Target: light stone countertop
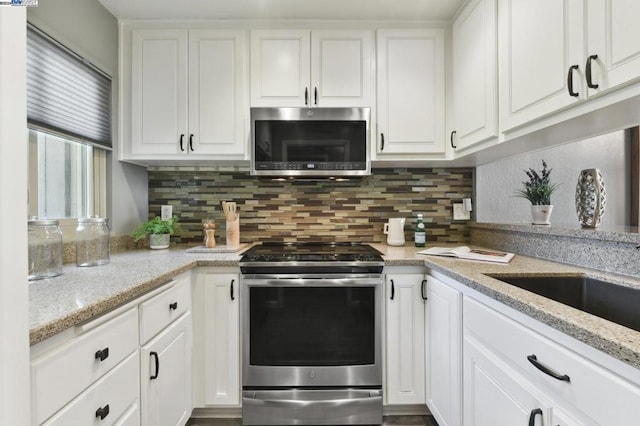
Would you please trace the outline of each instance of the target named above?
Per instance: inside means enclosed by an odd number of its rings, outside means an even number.
[[[29,282],[30,308],[30,341],[32,345],[69,328],[92,319],[134,299],[160,286],[179,274],[198,266],[237,267],[241,252],[235,253],[186,253],[186,247],[175,247],[169,250],[138,250],[111,256],[111,264],[81,269],[73,264],[65,265],[63,275],[49,279]],[[640,288],[640,280],[535,258],[518,255],[507,265],[462,260],[416,254],[420,249],[409,245],[402,247],[391,247],[384,244],[371,244],[384,255],[386,266],[426,266],[534,318],[614,357],[640,369],[640,333],[491,278],[484,274],[520,274],[587,275],[621,284]]]
[[[640,279],[623,275],[619,275],[517,254],[509,264],[503,264],[473,261],[444,257],[420,255],[415,252],[422,250],[412,246],[398,247],[390,247],[383,244],[371,244],[385,256],[385,266],[423,265],[496,300],[630,365],[640,370],[640,332],[628,328],[500,281],[485,274],[522,275],[587,276],[631,287],[640,288]]]

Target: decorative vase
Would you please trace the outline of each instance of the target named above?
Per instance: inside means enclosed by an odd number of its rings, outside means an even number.
[[[531,211],[533,219],[533,225],[550,225],[550,217],[553,209],[553,205],[531,205]]]
[[[164,249],[169,248],[170,242],[170,234],[149,234],[150,249]]]
[[[586,228],[595,228],[599,226],[605,210],[606,198],[604,182],[600,170],[595,169],[586,169],[581,171],[577,182],[575,200],[578,219],[582,226]]]

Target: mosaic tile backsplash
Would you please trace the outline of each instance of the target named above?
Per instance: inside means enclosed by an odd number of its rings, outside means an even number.
[[[413,229],[418,212],[424,214],[428,242],[460,243],[469,241],[469,230],[465,221],[452,221],[452,204],[472,195],[472,168],[374,169],[372,176],[345,182],[329,181],[277,181],[253,177],[246,171],[231,168],[177,167],[154,167],[148,169],[149,183],[149,217],[160,215],[161,205],[168,204],[173,206],[174,215],[178,216],[181,229],[172,238],[172,242],[202,244],[203,236],[202,222],[213,219],[216,224],[216,244],[225,244],[225,221],[221,206],[221,200],[236,202],[240,218],[240,242],[285,241],[387,242],[382,227],[389,217],[406,217],[405,238],[408,244],[413,241]]]

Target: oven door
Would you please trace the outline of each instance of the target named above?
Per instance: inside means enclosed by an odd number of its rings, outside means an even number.
[[[243,388],[248,389],[291,387],[380,387],[382,383],[381,350],[381,330],[382,276],[378,274],[366,275],[330,276],[279,275],[243,276],[243,303],[242,308],[243,330]]]

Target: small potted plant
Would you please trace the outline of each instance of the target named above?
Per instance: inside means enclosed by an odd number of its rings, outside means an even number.
[[[524,189],[516,189],[516,196],[527,199],[531,204],[531,209],[534,225],[550,225],[549,221],[553,206],[551,203],[551,196],[559,185],[550,182],[550,174],[552,170],[547,168],[547,163],[542,159],[543,170],[539,173],[531,168],[524,171],[530,181],[523,181]]]
[[[179,229],[179,225],[177,224],[178,218],[174,216],[167,220],[163,221],[160,216],[157,216],[152,219],[144,223],[132,233],[135,242],[149,235],[150,249],[165,249],[169,247],[170,243],[170,237],[175,231]]]

